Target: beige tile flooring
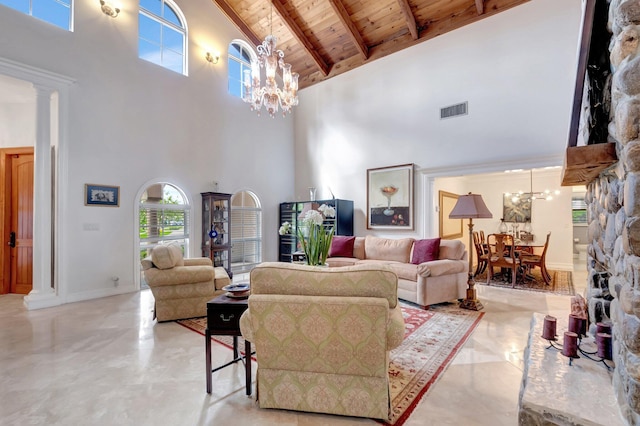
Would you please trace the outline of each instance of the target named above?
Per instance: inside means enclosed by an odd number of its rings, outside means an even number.
[[[243,365],[233,365],[214,374],[214,390],[210,396],[205,391],[204,338],[175,323],[157,323],[152,320],[153,299],[148,289],[140,292],[27,312],[19,295],[0,295],[0,425],[259,425],[325,425],[374,424],[373,420],[259,409],[244,393]],[[415,410],[406,425],[517,425],[517,406],[523,367],[523,358],[532,312],[565,315],[569,310],[569,297],[482,286],[478,286],[479,297],[484,305],[485,316],[472,336],[447,370]],[[582,294],[586,283],[586,267],[579,263],[574,270],[575,289]],[[231,350],[213,344],[213,365],[220,365],[231,358]]]

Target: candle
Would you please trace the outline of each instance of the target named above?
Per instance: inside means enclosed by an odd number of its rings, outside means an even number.
[[[612,360],[612,338],[610,334],[604,333],[597,333],[596,335],[597,353],[598,357],[603,358],[607,360]]]
[[[568,329],[571,332],[575,333],[580,336],[582,335],[583,324],[583,318],[579,316],[574,314],[570,314],[569,318]]]
[[[612,327],[611,323],[607,323],[599,322],[595,325],[597,326],[597,330],[596,333],[602,333],[611,334],[612,328]]]
[[[587,333],[588,320],[586,317],[582,317],[581,319],[580,336],[582,337],[586,337]]]
[[[564,337],[562,353],[565,357],[576,358],[578,357],[577,352],[577,343],[578,335],[574,332],[569,331],[564,333]]]
[[[547,340],[556,340],[556,326],[557,320],[554,316],[546,315],[544,319],[543,332],[542,337]]]

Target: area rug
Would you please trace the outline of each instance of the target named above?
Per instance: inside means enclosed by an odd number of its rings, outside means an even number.
[[[456,304],[446,303],[432,306],[426,310],[403,304],[402,309],[405,322],[405,339],[399,347],[391,351],[389,372],[391,404],[391,417],[387,424],[397,426],[404,424],[420,401],[437,381],[475,329],[484,314],[480,312],[460,309]],[[206,318],[175,321],[187,328],[204,335],[206,324]],[[232,349],[232,336],[213,336],[212,340]],[[241,349],[244,343],[239,341]]]
[[[513,288],[520,290],[527,290],[539,292],[546,292],[563,295],[575,296],[575,290],[571,271],[556,271],[550,270],[548,271],[552,278],[551,284],[547,285],[544,281],[538,268],[535,268],[530,271],[533,280],[528,279],[523,282],[518,281]],[[494,273],[494,278],[489,285],[499,287],[512,289],[512,285],[510,280],[506,280]],[[476,284],[487,285],[487,277],[486,272],[475,277]]]

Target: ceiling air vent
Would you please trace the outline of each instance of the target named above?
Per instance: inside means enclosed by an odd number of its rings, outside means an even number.
[[[442,108],[441,108],[440,112],[441,116],[441,119],[455,117],[455,116],[466,115],[468,114],[468,102],[465,102],[458,104]]]

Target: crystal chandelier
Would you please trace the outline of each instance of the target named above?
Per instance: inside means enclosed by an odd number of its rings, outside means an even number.
[[[284,52],[276,48],[277,37],[273,36],[272,25],[273,6],[271,2],[270,27],[270,32],[261,45],[257,46],[258,59],[251,62],[251,70],[244,70],[244,93],[243,100],[251,105],[251,109],[259,113],[263,105],[271,117],[275,117],[275,113],[282,107],[283,116],[291,112],[292,107],[298,105],[298,99],[297,95],[299,74],[291,71],[291,65],[284,62]],[[283,88],[279,88],[276,81],[276,73],[278,66],[282,72]],[[265,68],[265,85],[261,87],[261,77],[260,68]]]

